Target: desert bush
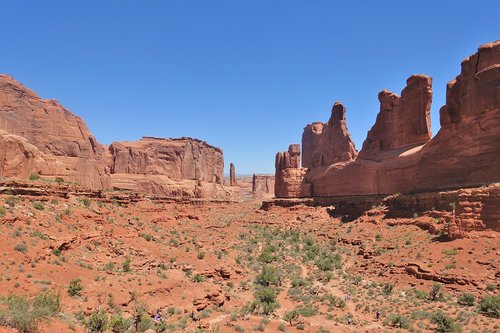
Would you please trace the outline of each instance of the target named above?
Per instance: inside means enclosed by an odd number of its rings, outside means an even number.
[[[123,271],[126,272],[130,272],[131,268],[131,258],[128,256],[127,256],[122,265]]]
[[[296,310],[301,316],[306,317],[310,317],[315,315],[318,313],[318,309],[310,304],[306,305],[306,306],[298,308]]]
[[[26,253],[28,249],[26,244],[17,244],[14,248],[15,250],[24,254]]]
[[[55,316],[61,309],[60,298],[59,294],[51,291],[47,291],[38,294],[31,300],[25,297],[17,295],[11,295],[4,299],[0,300],[0,304],[4,303],[0,311],[0,325],[12,327],[23,333],[26,332],[35,332],[38,326],[41,322],[46,321],[51,317]]]
[[[201,251],[199,253],[198,251],[197,258],[200,260],[204,259],[205,255],[205,252]]]
[[[30,174],[29,179],[30,180],[35,181],[33,180],[38,180],[40,179],[40,175],[36,174]]]
[[[398,328],[403,328],[407,329],[410,328],[411,324],[409,318],[406,317],[406,316],[399,314],[390,314],[389,317],[389,321],[390,325],[391,325]]]
[[[81,292],[83,289],[84,288],[82,284],[80,279],[72,279],[68,288],[68,294],[71,296],[81,296]]]
[[[263,287],[258,289],[255,293],[255,299],[251,305],[251,311],[261,313],[266,315],[271,313],[279,307],[279,305],[277,302],[277,293],[275,289],[271,287]]]
[[[443,312],[442,310],[439,310],[432,316],[431,321],[432,323],[437,324],[436,331],[439,332],[447,332],[458,333],[462,332],[461,326],[457,323],[450,317]]]
[[[85,321],[85,326],[88,331],[93,333],[97,333],[104,332],[108,327],[108,317],[105,311],[103,310],[95,310]]]
[[[492,296],[491,295],[487,295],[482,298],[479,304],[478,308],[480,312],[488,316],[490,316],[496,318],[500,318],[500,295],[496,295]]]
[[[429,299],[432,301],[436,301],[442,299],[444,296],[442,290],[442,284],[438,283],[434,283],[429,293]]]
[[[64,179],[60,177],[56,177],[54,181],[57,183],[62,184],[60,183],[64,183]]]
[[[382,290],[384,294],[389,295],[391,294],[394,288],[394,284],[390,283],[386,283],[382,285]]]
[[[286,311],[284,315],[283,320],[287,321],[290,325],[291,326],[293,326],[294,322],[299,319],[299,314],[296,310],[292,310],[290,311]]]
[[[154,238],[153,237],[151,234],[140,233],[140,237],[144,238],[146,241],[150,241]]]
[[[198,283],[203,282],[207,279],[204,276],[198,273],[197,273],[192,277],[192,281]]]
[[[4,206],[0,206],[0,217],[2,217],[6,215],[6,210]]]
[[[279,283],[279,277],[278,272],[273,266],[267,265],[262,268],[262,269],[260,273],[256,276],[256,283],[262,286],[266,287],[272,285],[278,285]]]
[[[331,271],[334,269],[341,269],[342,267],[341,256],[337,253],[333,255],[331,254],[323,254],[318,257],[315,261],[316,266],[322,271]]]
[[[39,201],[35,201],[34,203],[33,201],[33,207],[38,210],[42,210],[44,209],[44,205],[43,203]]]
[[[459,297],[457,301],[459,304],[463,305],[470,306],[474,305],[475,299],[474,295],[471,293],[462,293]]]

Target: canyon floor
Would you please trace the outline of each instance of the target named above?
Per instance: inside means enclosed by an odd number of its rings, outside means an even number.
[[[345,222],[329,213],[329,208],[304,206],[260,208],[262,202],[250,200],[235,203],[213,203],[193,204],[144,200],[136,202],[110,201],[74,196],[64,198],[50,195],[22,196],[3,193],[0,199],[0,332],[15,332],[16,316],[22,316],[36,310],[35,296],[46,301],[58,294],[60,303],[52,315],[44,317],[36,325],[41,332],[83,332],[91,326],[108,321],[108,331],[123,332],[134,325],[143,332],[149,329],[184,332],[405,332],[463,331],[468,332],[500,332],[498,301],[500,244],[497,232],[476,232],[469,238],[450,241],[438,233],[433,234],[416,226],[419,218],[385,221],[376,213],[384,207],[376,207],[357,220]],[[151,319],[158,309],[162,309],[163,322],[155,324]]]

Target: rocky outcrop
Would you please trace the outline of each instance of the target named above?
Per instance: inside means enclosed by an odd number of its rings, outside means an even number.
[[[233,163],[230,163],[230,186],[237,186],[237,181],[236,176],[235,167]]]
[[[309,192],[304,182],[304,177],[306,170],[305,168],[301,168],[300,163],[300,144],[290,144],[288,151],[280,152],[276,155],[275,168],[276,166],[275,183],[275,193],[276,197],[295,197],[306,196]]]
[[[399,96],[386,90],[379,93],[380,109],[375,125],[370,130],[358,156],[350,142],[345,124],[345,108],[340,104],[334,105],[331,119],[326,124],[316,123],[306,126],[303,136],[304,169],[287,167],[290,153],[278,153],[276,160],[276,197],[304,197],[377,196],[399,193],[431,192],[476,187],[500,182],[500,41],[480,46],[477,53],[463,61],[461,74],[448,84],[446,104],[440,111],[441,128],[435,137],[431,139],[430,119],[430,108],[432,97],[432,79],[424,75],[412,75]],[[497,202],[497,195],[493,195],[480,204],[469,198],[464,205],[457,201],[457,213],[450,225],[449,234],[456,238],[472,230],[498,229],[500,212],[500,206],[486,202]],[[480,191],[473,192],[472,196],[484,196]]]
[[[378,96],[380,103],[380,110],[377,116],[376,123],[368,133],[367,138],[364,142],[359,157],[366,159],[375,158],[379,153],[390,150],[411,145],[416,146],[424,144],[431,139],[430,116],[430,112],[432,97],[432,79],[424,75],[414,75],[407,79],[407,86],[404,88],[400,97],[394,93],[386,90],[381,91]]]
[[[440,113],[441,128],[434,138],[422,149],[422,156],[417,165],[416,178],[416,190],[426,190],[436,188],[454,188],[466,186],[487,184],[500,179],[500,49],[500,41],[482,45],[476,54],[469,57],[462,62],[461,74],[449,83],[447,87],[446,105],[441,108]]]
[[[340,102],[336,102],[332,108],[331,116],[328,122],[322,126],[312,124],[305,127],[302,139],[305,144],[303,147],[303,152],[306,157],[312,156],[312,161],[306,160],[303,166],[308,168],[324,166],[328,166],[340,162],[347,162],[351,161],[358,155],[347,128],[346,119],[346,109]]]
[[[103,188],[110,187],[104,164],[101,159],[104,149],[90,133],[83,120],[70,112],[54,100],[43,100],[32,91],[16,81],[10,76],[0,75],[0,129],[9,134],[24,138],[28,142],[40,152],[39,156],[44,156],[42,164],[24,163],[27,168],[19,168],[7,170],[2,170],[5,176],[25,177],[32,173],[39,173],[50,176],[61,177],[67,180],[75,181],[93,188]]]
[[[275,180],[275,176],[271,175],[253,174],[252,183],[252,196],[255,198],[259,198],[269,196],[274,196]]]
[[[53,100],[44,100],[9,76],[0,74],[0,176],[26,178],[35,173],[46,178],[61,178],[65,181],[75,182],[92,189],[112,189],[129,190],[161,196],[178,196],[225,199],[237,197],[237,191],[225,188],[222,183],[224,163],[222,150],[212,146],[203,141],[190,138],[164,139],[145,137],[135,142],[114,142],[109,147],[98,143],[88,129],[84,121]]]
[[[303,131],[302,140],[302,167],[307,168],[311,168],[313,165],[313,157],[316,150],[319,145],[320,140],[325,124],[321,122],[316,122],[306,125]]]

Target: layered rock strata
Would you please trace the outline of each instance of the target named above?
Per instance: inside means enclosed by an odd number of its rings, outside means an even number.
[[[91,134],[83,120],[66,109],[56,101],[41,99],[32,91],[8,76],[0,74],[0,177],[10,177],[27,178],[32,174],[51,179],[60,178],[65,181],[75,182],[92,189],[108,189],[131,190],[161,196],[175,196],[202,197],[222,199],[237,196],[238,191],[225,188],[222,183],[222,179],[224,163],[222,150],[212,146],[203,141],[189,138],[169,139],[162,139],[147,137],[135,142],[115,142],[108,146],[99,144]]]
[[[349,137],[345,123],[345,109],[338,104],[334,105],[332,116],[327,124],[313,123],[305,127],[302,140],[303,168],[287,168],[287,153],[278,153],[276,160],[276,184],[275,195],[279,198],[302,197],[381,196],[397,193],[410,193],[449,190],[487,185],[500,182],[500,41],[479,46],[478,52],[463,61],[461,74],[448,84],[446,102],[440,111],[441,129],[431,140],[430,111],[432,99],[432,79],[424,75],[412,75],[400,95],[385,90],[379,93],[380,110],[374,125],[370,130],[359,154],[355,150]],[[480,213],[481,223],[462,222],[467,214],[477,213],[477,206],[464,207],[465,214],[457,214],[456,225],[462,230],[497,229],[499,209],[486,208],[486,213]]]

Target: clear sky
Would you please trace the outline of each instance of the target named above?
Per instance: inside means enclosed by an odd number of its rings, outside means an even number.
[[[446,83],[460,73],[460,62],[481,44],[500,39],[500,1],[267,1],[41,1],[0,1],[0,73],[9,74],[44,97],[57,99],[67,108],[84,118],[92,132],[101,143],[137,139],[143,136],[175,137],[188,136],[202,139],[224,150],[226,170],[233,161],[239,174],[274,172],[274,156],[277,151],[286,149],[290,143],[300,143],[303,126],[312,121],[328,121],[332,103],[341,100],[347,108],[348,128],[359,150],[379,110],[377,93],[384,88],[400,93],[408,76],[418,73],[430,75],[434,78],[434,98],[432,110],[432,127],[435,134],[439,128],[438,110],[444,104]]]

